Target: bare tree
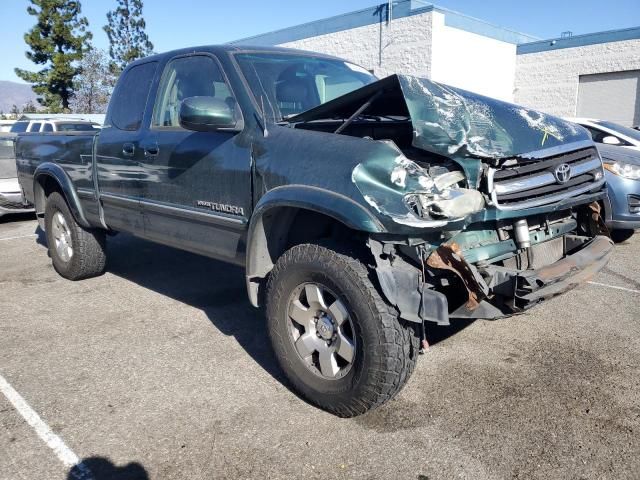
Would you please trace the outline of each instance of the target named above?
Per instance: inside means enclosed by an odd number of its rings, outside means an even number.
[[[109,66],[109,61],[106,53],[102,50],[94,48],[88,51],[84,56],[79,65],[81,72],[76,79],[74,83],[75,89],[75,93],[71,101],[71,108],[74,113],[83,113],[87,114],[96,113],[105,113],[116,78],[111,72]]]

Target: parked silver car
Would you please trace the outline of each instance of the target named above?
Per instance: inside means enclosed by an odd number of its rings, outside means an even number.
[[[31,212],[34,209],[29,205],[24,203],[20,186],[17,177],[14,149],[14,143],[15,133],[8,132],[0,133],[0,217],[9,213]]]

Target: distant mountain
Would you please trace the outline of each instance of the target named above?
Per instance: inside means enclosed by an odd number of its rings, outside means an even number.
[[[40,105],[36,101],[37,96],[32,90],[30,85],[26,84],[8,81],[0,81],[0,111],[6,113],[10,112],[14,103],[20,109],[30,101],[36,106]]]

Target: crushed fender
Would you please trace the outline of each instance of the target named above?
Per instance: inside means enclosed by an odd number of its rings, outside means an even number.
[[[376,263],[375,270],[383,293],[387,300],[398,309],[401,318],[412,322],[421,323],[425,321],[433,322],[442,325],[449,325],[448,302],[445,295],[430,288],[424,281],[422,271],[402,258],[396,251],[394,245],[378,241],[370,237],[368,244]]]

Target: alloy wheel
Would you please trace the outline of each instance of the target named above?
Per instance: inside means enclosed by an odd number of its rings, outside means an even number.
[[[73,249],[71,233],[64,215],[59,211],[57,211],[52,218],[52,232],[56,251],[61,260],[65,262],[69,262],[73,255]]]
[[[298,354],[304,363],[311,371],[325,379],[335,380],[343,377],[351,370],[356,354],[356,346],[355,333],[351,316],[344,303],[328,288],[317,283],[306,283],[297,287],[291,295],[288,307],[289,336]]]

